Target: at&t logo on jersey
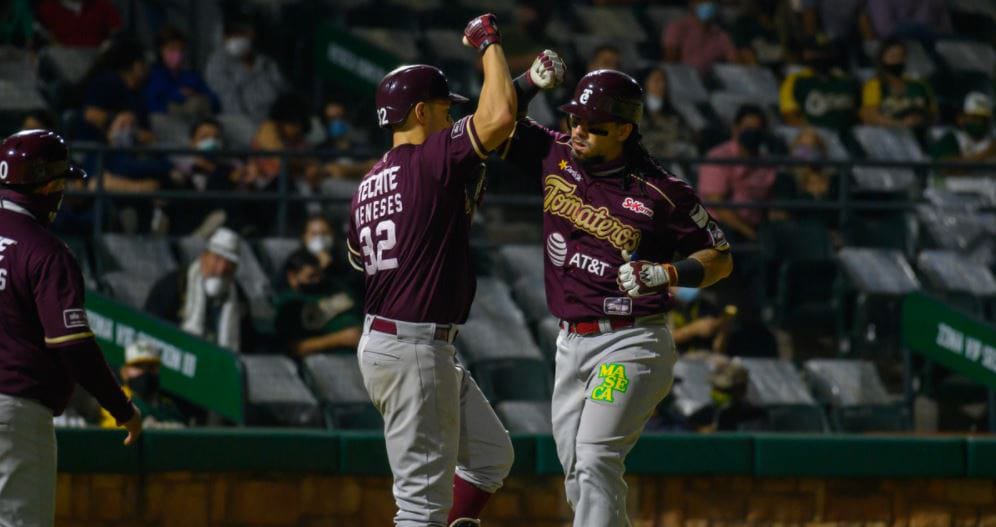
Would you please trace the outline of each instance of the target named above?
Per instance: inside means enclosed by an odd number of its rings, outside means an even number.
[[[563,267],[567,254],[567,245],[563,236],[559,233],[554,232],[547,238],[546,249],[551,262],[558,267]]]
[[[645,215],[652,218],[654,215],[654,210],[647,206],[642,202],[634,199],[630,197],[626,197],[622,204],[623,207],[634,212]]]

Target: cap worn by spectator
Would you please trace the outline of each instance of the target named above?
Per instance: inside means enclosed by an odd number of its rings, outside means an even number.
[[[209,240],[207,246],[207,250],[224,258],[233,263],[238,264],[240,259],[239,252],[241,242],[238,235],[230,229],[222,227],[216,230]]]
[[[125,366],[139,366],[149,364],[161,364],[161,351],[151,343],[147,341],[134,341],[125,348]]]
[[[965,98],[963,106],[963,113],[967,115],[984,117],[989,118],[993,116],[993,104],[991,98],[980,92],[970,92]]]

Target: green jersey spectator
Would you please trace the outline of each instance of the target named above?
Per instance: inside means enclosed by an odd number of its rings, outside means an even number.
[[[878,57],[879,73],[866,82],[862,91],[861,121],[866,124],[884,126],[922,128],[930,124],[936,114],[936,102],[931,89],[927,83],[903,76],[906,64],[907,50],[902,40],[890,39],[883,43]]]
[[[964,102],[963,111],[957,118],[958,128],[944,135],[930,150],[931,156],[935,159],[971,161],[986,161],[996,159],[996,139],[993,135],[992,124],[993,109],[991,99],[983,93],[973,92],[967,95]]]
[[[174,401],[160,392],[161,351],[149,342],[143,341],[136,341],[125,347],[125,363],[119,371],[123,385],[122,390],[141,412],[145,428],[180,428],[186,426],[187,418]],[[117,428],[116,420],[106,409],[102,409],[101,428]]]
[[[277,312],[276,325],[277,335],[286,351],[292,356],[300,357],[323,352],[354,352],[360,338],[362,322],[357,310],[358,306],[348,286],[332,278],[324,278],[319,259],[309,252],[297,252],[290,257],[286,265],[286,277],[289,288],[280,294],[276,300]]]
[[[788,76],[784,81],[780,89],[780,109],[786,124],[800,126],[805,124],[833,129],[839,132],[845,132],[854,122],[858,104],[858,86],[854,79],[834,67],[834,58],[828,44],[814,40],[808,41],[802,52],[806,67]]]

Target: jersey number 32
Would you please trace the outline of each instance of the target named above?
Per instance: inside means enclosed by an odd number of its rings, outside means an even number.
[[[393,220],[385,220],[378,223],[374,229],[367,225],[358,232],[364,256],[364,267],[367,275],[373,275],[380,271],[384,271],[398,268],[397,258],[388,256],[389,251],[393,250],[396,244],[396,227]]]

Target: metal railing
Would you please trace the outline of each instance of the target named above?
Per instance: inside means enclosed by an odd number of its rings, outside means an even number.
[[[287,236],[289,211],[292,204],[302,202],[347,206],[350,201],[348,197],[323,195],[301,195],[292,192],[289,162],[294,159],[334,160],[345,156],[341,153],[322,151],[255,150],[237,149],[206,152],[187,148],[121,148],[82,144],[72,147],[74,153],[93,157],[91,177],[96,181],[93,189],[75,189],[67,191],[67,196],[92,198],[94,217],[93,233],[95,237],[103,233],[105,213],[112,199],[145,200],[243,202],[267,203],[276,207],[276,235]],[[712,201],[704,203],[711,208],[749,209],[754,208],[790,211],[821,210],[834,210],[838,212],[840,225],[844,225],[856,211],[911,211],[920,201],[916,200],[931,174],[947,171],[972,173],[987,172],[996,178],[996,162],[858,160],[854,159],[809,161],[783,157],[761,158],[658,158],[663,166],[680,165],[686,173],[695,173],[701,165],[711,165],[785,168],[811,166],[836,170],[839,182],[834,199],[820,202],[805,200],[775,200],[756,202]],[[161,190],[149,192],[115,192],[105,188],[103,176],[107,155],[130,154],[145,156],[192,156],[215,159],[279,158],[280,167],[276,191],[223,191]],[[904,199],[860,199],[852,193],[854,183],[851,176],[855,168],[900,169],[912,170],[916,176],[916,187],[890,193],[901,195],[906,191]],[[484,202],[484,207],[525,208],[540,208],[543,197],[537,193],[489,193]],[[377,157],[382,153],[367,149],[350,151],[348,158]]]

